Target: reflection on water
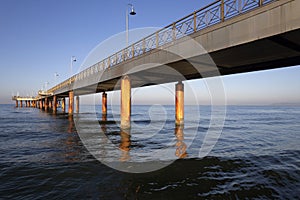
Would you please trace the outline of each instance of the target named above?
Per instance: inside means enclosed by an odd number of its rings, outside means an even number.
[[[175,134],[177,141],[175,145],[176,148],[175,155],[180,158],[184,158],[188,155],[186,151],[187,150],[187,146],[184,141],[184,129],[183,125],[179,126],[176,126],[175,129]]]
[[[74,122],[73,117],[72,115],[68,115],[68,123],[69,121],[68,126],[68,133],[73,133],[75,130],[75,126]]]
[[[102,131],[105,133],[107,132],[107,128],[106,124],[107,120],[107,114],[102,114],[102,120],[100,124],[101,126]]]
[[[130,152],[129,154],[131,142],[130,137],[130,129],[121,129],[120,134],[121,139],[120,142],[119,148],[122,152],[121,154],[120,161],[129,161],[130,159]]]
[[[139,174],[124,173],[113,169],[95,160],[83,145],[76,131],[79,127],[74,125],[73,119],[66,114],[59,113],[55,115],[33,109],[12,109],[11,105],[0,105],[0,180],[0,199],[118,199],[299,199],[300,177],[299,171],[300,151],[299,119],[300,107],[229,107],[227,119],[222,135],[210,155],[200,159],[194,157],[194,149],[198,150],[201,146],[202,136],[209,126],[208,111],[204,110],[202,114],[207,118],[201,121],[197,134],[201,137],[193,138],[187,121],[185,128],[181,127],[174,128],[174,119],[170,117],[163,132],[158,133],[152,137],[143,138],[151,133],[151,129],[138,133],[133,127],[130,132],[121,131],[111,115],[104,117],[108,117],[94,127],[89,114],[81,114],[82,118],[87,119],[81,125],[83,129],[88,131],[85,135],[101,157],[112,158],[125,161],[116,164],[124,167],[133,167],[129,164],[124,164],[126,160],[140,162],[152,156],[152,149],[162,149],[165,144],[169,144],[171,149],[171,155],[179,159],[170,165],[154,172]],[[149,120],[143,117],[145,112],[140,108],[135,110],[134,114],[138,113],[137,122],[141,125],[149,124]],[[103,130],[108,137],[101,137],[97,140],[95,136]],[[149,166],[153,162],[144,162],[143,168]],[[108,142],[113,142],[113,150],[108,147]],[[191,140],[195,141],[192,147],[188,145]],[[142,154],[140,159],[135,158]]]

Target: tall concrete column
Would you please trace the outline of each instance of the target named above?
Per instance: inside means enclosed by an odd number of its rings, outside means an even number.
[[[40,104],[39,108],[42,109],[43,109],[43,100],[41,98],[39,101],[39,106]]]
[[[48,98],[46,96],[44,103],[44,108],[46,112],[48,109],[49,104],[48,103]]]
[[[52,100],[50,98],[48,102],[49,102],[49,109],[52,109]]]
[[[66,109],[65,108],[65,98],[62,98],[61,103],[62,110],[65,114]]]
[[[76,113],[79,113],[79,96],[76,96]]]
[[[102,94],[102,115],[106,115],[107,113],[107,95],[104,91]]]
[[[18,107],[18,100],[16,100],[16,107]]]
[[[23,103],[21,99],[20,102],[20,107],[23,107]]]
[[[121,129],[126,129],[130,128],[131,124],[131,85],[130,79],[126,74],[121,80],[121,111],[120,115],[121,119]]]
[[[55,94],[53,97],[53,113],[56,113],[57,111],[57,97]]]
[[[184,85],[181,81],[176,84],[175,108],[175,124],[178,125],[183,125],[184,123]]]
[[[73,114],[74,102],[74,92],[73,91],[69,91],[69,104],[68,111],[69,115],[72,115]]]
[[[25,100],[25,107],[27,107],[28,103],[27,105],[27,100]]]

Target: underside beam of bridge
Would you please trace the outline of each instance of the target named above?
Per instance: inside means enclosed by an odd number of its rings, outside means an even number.
[[[126,75],[122,77],[121,82],[121,111],[120,115],[121,121],[121,129],[129,129],[131,126],[131,121],[130,123],[131,117],[131,82],[129,76]]]

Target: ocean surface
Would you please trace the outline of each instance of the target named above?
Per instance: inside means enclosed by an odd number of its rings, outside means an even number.
[[[132,106],[132,129],[123,131],[119,127],[119,113],[118,108],[109,108],[107,117],[101,116],[101,106],[82,106],[80,114],[74,115],[74,119],[59,111],[57,115],[34,108],[16,108],[12,105],[0,105],[0,199],[300,199],[300,107],[294,106],[227,106],[225,118],[215,111],[214,118],[222,119],[219,124],[212,121],[212,108],[208,106],[185,106],[185,124],[183,128],[176,128],[174,122],[174,106]],[[200,149],[209,146],[213,147],[204,154],[199,153]],[[223,117],[225,119],[223,127],[221,122]],[[133,166],[139,165],[140,169]]]

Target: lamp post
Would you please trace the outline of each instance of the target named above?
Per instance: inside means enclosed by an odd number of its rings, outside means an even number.
[[[70,68],[71,70],[71,77],[73,74],[73,62],[76,62],[76,57],[75,56],[71,56]]]
[[[57,78],[59,75],[56,71],[54,74],[55,84],[57,84]]]
[[[49,83],[47,80],[45,83],[45,94],[47,91],[47,87]]]
[[[131,9],[130,13],[129,11],[128,13],[128,6],[126,9],[126,47],[128,46],[129,36],[128,31],[129,33],[129,15],[136,15],[136,13],[132,4],[128,4],[127,7],[128,5]]]

